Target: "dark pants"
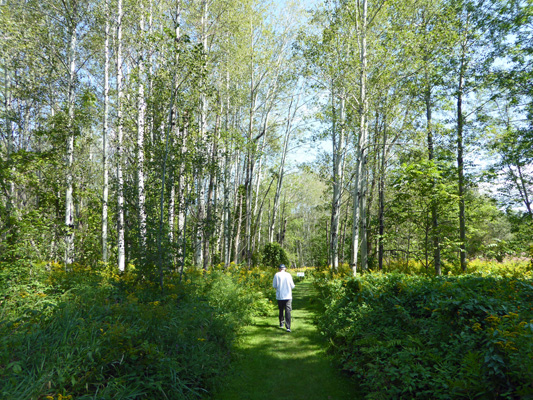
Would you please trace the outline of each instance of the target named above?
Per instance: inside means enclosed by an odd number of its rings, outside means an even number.
[[[278,300],[279,317],[279,321],[280,325],[284,323],[285,323],[285,328],[290,329],[291,323],[292,300],[288,299],[290,300]]]

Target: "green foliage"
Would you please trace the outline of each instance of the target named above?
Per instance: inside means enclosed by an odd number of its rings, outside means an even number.
[[[325,313],[319,322],[343,368],[351,372],[369,399],[424,398],[439,399],[462,398],[520,398],[533,395],[533,309],[531,305],[533,289],[530,279],[523,277],[481,276],[471,275],[456,277],[423,277],[398,274],[366,274],[362,278],[328,279],[319,276],[316,282],[325,304]]]
[[[277,267],[281,264],[289,265],[289,260],[287,255],[285,251],[279,243],[273,242],[275,243],[269,243],[265,245],[262,252],[263,256],[263,264],[267,266],[273,267]]]
[[[479,276],[497,276],[517,278],[524,278],[533,276],[533,265],[526,259],[509,259],[504,262],[494,261],[479,259],[473,259],[468,262],[467,267],[467,273]],[[422,262],[413,260],[406,261],[404,260],[388,260],[384,265],[383,272],[392,273],[399,273],[409,275],[434,277],[434,272]],[[443,275],[464,275],[458,263],[451,263],[446,261],[442,263],[442,271]]]
[[[135,270],[120,276],[104,265],[96,269],[74,264],[68,273],[60,264],[44,263],[33,265],[22,261],[18,264],[1,264],[0,269],[0,299],[2,306],[0,317],[0,397],[14,399],[73,397],[77,399],[156,398],[193,399],[202,397],[220,382],[231,360],[232,346],[238,330],[251,320],[252,315],[272,310],[270,304],[259,288],[261,279],[266,280],[266,273],[259,271],[242,273],[238,268],[207,273],[193,269],[186,271],[182,283],[176,275],[165,281],[165,290],[163,295],[155,284],[145,281]]]

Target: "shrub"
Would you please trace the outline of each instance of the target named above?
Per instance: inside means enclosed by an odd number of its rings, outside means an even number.
[[[344,369],[352,372],[369,399],[421,398],[428,399],[473,398],[521,398],[533,395],[533,309],[530,304],[533,299],[533,286],[530,280],[495,276],[484,277],[474,276],[428,278],[398,274],[367,274],[363,277],[317,281],[325,304],[325,312],[320,321],[324,334],[332,344],[331,349],[337,356]]]
[[[265,266],[273,267],[277,267],[281,264],[289,265],[289,260],[287,255],[285,251],[279,243],[270,243],[265,245],[262,252],[262,259]]]
[[[483,276],[493,275],[496,276],[519,277],[533,277],[533,264],[528,259],[507,259],[502,262],[494,260],[473,259],[468,262],[467,269],[467,274],[475,274]],[[426,268],[422,262],[413,260],[406,261],[404,260],[389,260],[385,263],[383,272],[389,272],[420,276],[422,275],[431,277],[436,275],[434,269],[431,267]],[[456,265],[442,260],[441,267],[443,275],[465,275],[458,264]]]

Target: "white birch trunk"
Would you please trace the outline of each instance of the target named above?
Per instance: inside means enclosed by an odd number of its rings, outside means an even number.
[[[368,111],[367,86],[367,45],[366,34],[367,30],[368,0],[363,0],[363,6],[360,53],[361,61],[360,84],[360,94],[361,114],[360,119],[361,141],[360,145],[361,153],[361,190],[360,188],[361,197],[360,210],[362,227],[361,230],[361,264],[364,271],[368,269],[367,225],[366,208],[367,180],[367,158],[368,124],[367,117]]]
[[[177,139],[180,150],[180,162],[178,170],[177,183],[177,198],[175,206],[177,207],[177,224],[178,240],[181,241],[182,249],[178,261],[178,262],[183,268],[185,253],[185,239],[186,217],[187,208],[186,210],[185,196],[187,189],[185,174],[184,156],[187,152],[188,121],[185,116],[182,121],[183,125],[182,129],[179,128],[179,124],[178,122]],[[176,12],[176,16],[175,35],[179,43],[181,36],[181,32],[180,28],[181,22],[181,5],[178,1]],[[179,65],[179,51],[176,55],[176,65]],[[173,231],[173,223],[171,226],[171,231]],[[177,91],[178,87],[173,88]]]
[[[230,206],[230,184],[229,180],[230,176],[229,157],[230,146],[227,140],[226,145],[225,145],[224,170],[224,179],[223,186],[224,184],[223,201],[224,238],[223,243],[223,258],[225,267],[229,267],[228,266],[230,262],[231,252],[230,248],[231,238],[230,219],[231,215]]]
[[[204,251],[205,247],[204,243],[205,239],[205,189],[204,175],[203,168],[198,168],[197,184],[198,220],[196,228],[197,232],[195,238],[195,264],[198,266],[203,266],[205,256]],[[202,152],[205,150],[206,144],[207,118],[208,105],[206,93],[206,83],[205,78],[201,88],[200,101],[200,139]],[[207,0],[202,0],[201,7],[201,40],[203,48],[203,64],[204,72],[207,68],[207,17],[208,7]]]
[[[229,155],[231,150],[231,143],[229,137],[230,102],[229,87],[229,72],[228,59],[226,60],[226,90],[227,98],[226,96],[225,129],[226,133],[224,161],[223,204],[223,221],[224,225],[223,258],[225,267],[228,267],[230,263],[231,253],[231,228],[230,219],[231,215],[230,204],[230,178],[231,172],[230,159]],[[226,54],[227,59],[229,54]]]
[[[186,190],[185,189],[185,172],[184,163],[182,162],[179,167],[178,186],[178,231],[183,232],[185,225],[185,214],[186,210],[185,197]],[[186,139],[188,130],[186,123],[178,138],[181,142],[181,158],[182,160],[187,151],[187,146]]]
[[[144,85],[143,80],[144,76],[144,44],[141,43],[139,62],[138,96],[137,147],[137,157],[138,201],[139,223],[139,230],[141,249],[144,258],[144,253],[146,249],[147,232],[146,219],[145,200],[146,196],[145,192],[144,161],[144,145],[145,123],[145,117],[146,105],[144,91]],[[141,14],[139,26],[141,37],[141,41],[144,40],[144,10],[141,4]]]
[[[122,165],[123,159],[123,113],[122,106],[124,92],[123,94],[122,49],[122,21],[123,15],[122,4],[122,0],[118,0],[117,35],[117,75],[116,79],[117,91],[117,176],[117,195],[118,205],[117,214],[118,220],[117,226],[118,266],[119,271],[125,271],[125,239],[124,216],[124,199],[123,190],[124,186]]]
[[[108,263],[108,207],[109,185],[108,145],[109,133],[109,71],[110,63],[109,34],[110,27],[109,24],[109,15],[110,11],[109,6],[109,0],[105,0],[105,13],[106,17],[105,30],[105,41],[104,50],[105,54],[104,77],[104,104],[103,127],[103,180],[103,191],[102,214],[102,258],[104,263]]]
[[[172,181],[171,186],[170,192],[169,207],[168,215],[169,235],[169,239],[170,243],[173,243],[174,239],[174,230],[175,218],[176,190],[176,186],[174,181]]]

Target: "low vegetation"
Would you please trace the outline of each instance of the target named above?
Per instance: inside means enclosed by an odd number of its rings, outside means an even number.
[[[341,273],[333,275],[328,271],[315,272],[315,282],[325,306],[325,311],[320,320],[320,325],[343,369],[351,372],[368,399],[421,398],[425,399],[494,398],[502,399],[524,398],[533,395],[533,290],[531,265],[527,262],[502,264],[477,262],[472,264],[473,273],[460,276],[431,277],[401,273],[368,273],[355,278]]]
[[[168,271],[163,290],[131,265],[124,275],[104,266],[90,268],[75,264],[67,273],[61,265],[50,263],[21,263],[0,264],[0,398],[45,400],[130,398],[135,399],[193,399],[208,398],[227,381],[238,333],[258,315],[268,315],[271,319],[276,315],[271,280],[274,269],[270,267],[245,268],[232,264],[226,269],[219,265],[206,272],[197,268],[186,269],[182,275]],[[387,272],[369,272],[353,278],[349,266],[343,264],[335,274],[329,269],[301,268],[291,270],[312,277],[323,307],[319,315],[318,326],[341,367],[352,375],[354,389],[368,399],[420,398],[424,399],[523,398],[533,395],[533,270],[529,261],[490,262],[478,260],[470,262],[468,275],[459,274],[453,266],[445,266],[446,275],[437,277],[424,274],[424,267],[416,263],[387,263]]]
[[[163,295],[157,286],[143,280],[142,275],[133,271],[119,276],[106,268],[94,269],[77,266],[67,273],[58,264],[17,265],[3,265],[0,270],[0,399],[46,399],[196,399],[206,395],[221,381],[231,359],[233,344],[237,333],[253,316],[271,310],[271,305],[261,290],[272,278],[260,269],[240,270],[233,266],[226,271],[214,270],[207,273],[194,269],[185,272],[181,284],[178,275],[171,275],[166,281]]]

